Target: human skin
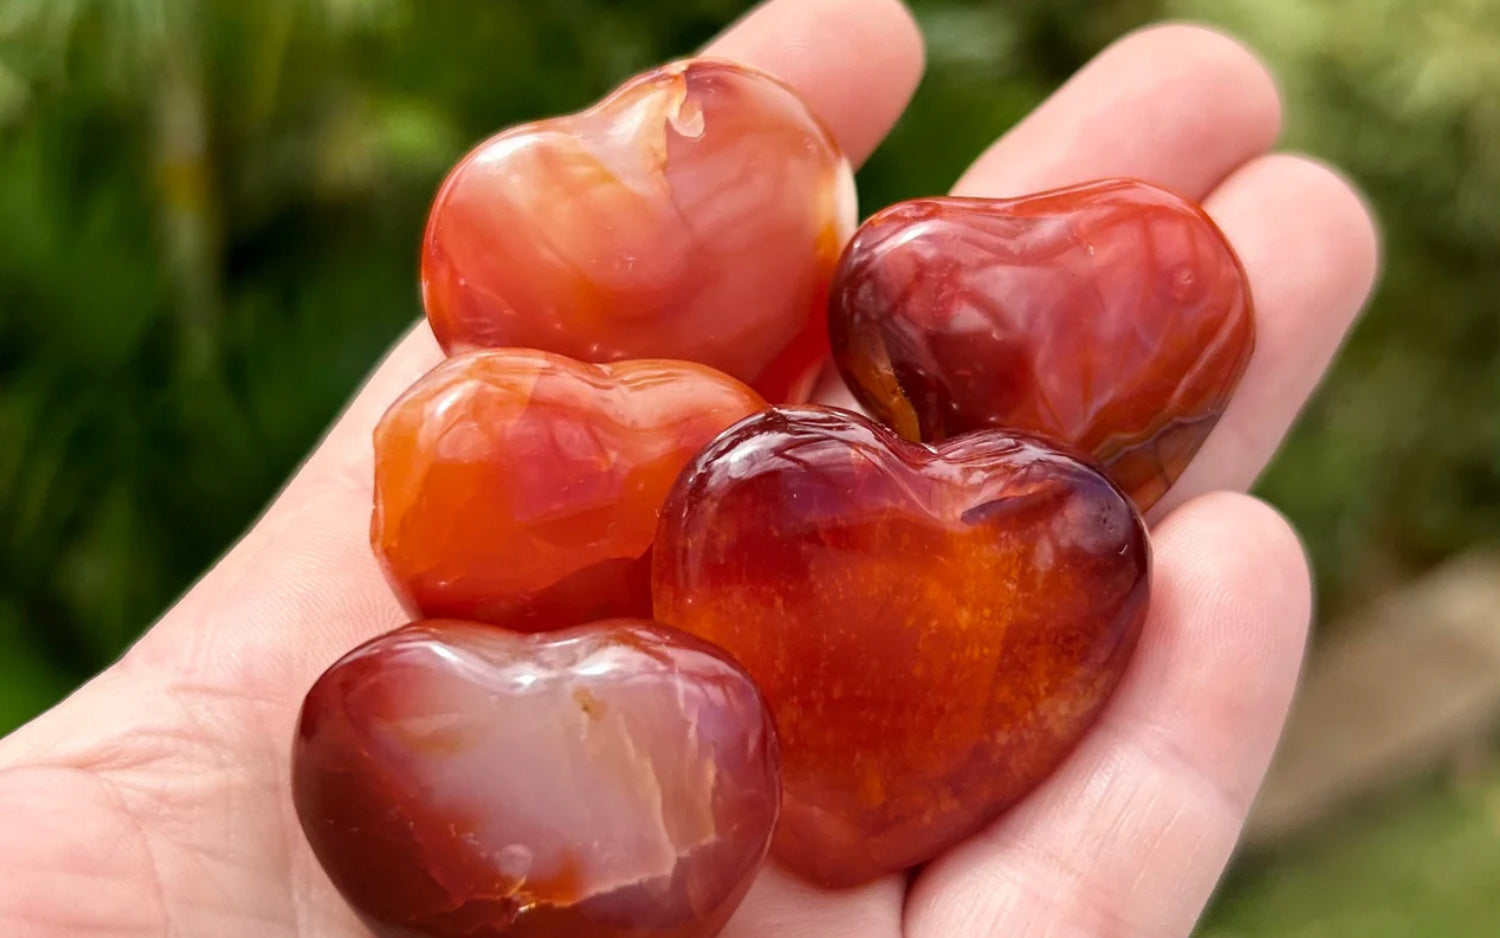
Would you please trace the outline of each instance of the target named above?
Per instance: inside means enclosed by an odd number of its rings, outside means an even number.
[[[1374,226],[1356,193],[1336,173],[1300,156],[1267,155],[1277,137],[1281,112],[1272,81],[1251,53],[1223,35],[1172,25],[1123,38],[987,151],[954,187],[957,194],[1006,196],[1110,176],[1146,178],[1204,202],[1245,263],[1257,301],[1257,350],[1220,424],[1151,516],[1155,560],[1152,608],[1135,658],[1095,730],[1043,786],[988,829],[931,863],[916,878],[886,877],[855,891],[822,892],[768,867],[724,936],[967,938],[1084,935],[1163,938],[1188,935],[1230,854],[1281,727],[1301,659],[1310,606],[1307,571],[1295,534],[1275,512],[1242,493],[1268,461],[1368,295],[1378,263]],[[0,742],[0,934],[44,938],[86,934],[355,938],[366,934],[329,885],[298,833],[288,793],[289,741],[302,695],[330,661],[404,619],[367,546],[372,428],[389,403],[439,358],[431,333],[419,327],[390,354],[321,445],[255,527],[121,661],[47,714]],[[772,0],[718,39],[711,52],[771,71],[800,91],[858,163],[901,113],[921,71],[921,45],[907,12],[893,0]]]

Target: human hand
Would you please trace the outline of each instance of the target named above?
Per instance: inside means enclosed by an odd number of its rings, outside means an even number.
[[[1187,935],[1227,861],[1281,726],[1297,673],[1309,616],[1309,583],[1299,544],[1283,520],[1243,492],[1268,460],[1371,289],[1377,261],[1373,225],[1357,196],[1337,175],[1299,156],[1268,156],[1281,119],[1275,89],[1263,68],[1237,44],[1204,30],[1174,25],[1131,36],[1104,54],[976,162],[954,188],[960,195],[1015,195],[1106,176],[1137,176],[1201,199],[1238,249],[1257,299],[1257,349],[1230,408],[1181,480],[1152,514],[1156,558],[1152,608],[1137,655],[1101,720],[1068,761],[1031,796],[985,831],[915,874],[829,894],[769,867],[725,933],[726,938],[960,938],[1089,935]],[[47,714],[0,742],[0,934],[24,938],[72,935],[357,936],[366,933],[323,876],[301,835],[288,793],[290,740],[302,696],[320,671],[351,647],[405,620],[369,551],[371,429],[387,405],[441,355],[424,324],[395,349],[262,519],[121,661]],[[904,108],[921,71],[920,39],[896,0],[772,0],[717,40],[710,52],[766,69],[794,85],[857,161],[867,156]]]

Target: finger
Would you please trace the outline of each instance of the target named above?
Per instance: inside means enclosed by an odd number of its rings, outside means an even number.
[[[921,77],[925,55],[921,34],[906,6],[898,0],[801,0],[800,4],[784,0],[756,7],[704,50],[706,54],[759,66],[790,84],[831,130],[852,164],[862,165],[904,111]]]
[[[1201,198],[1239,165],[1271,148],[1280,131],[1281,109],[1274,81],[1253,53],[1222,33],[1195,26],[1170,25],[1150,28],[1125,37],[1097,57],[1028,118],[1002,137],[970,167],[954,188],[955,195],[991,197],[1015,196],[1107,177],[1133,177],[1165,186],[1193,198]]]
[[[833,936],[857,936],[861,938],[901,938],[901,910],[905,885],[904,877],[888,877],[855,889],[832,891],[813,886],[782,869],[773,862],[764,868],[743,904],[718,938],[829,938]]]
[[[928,868],[913,885],[905,912],[909,938],[1003,935],[1011,938],[1112,935],[1116,938],[1168,938],[1188,935],[1228,859],[1274,748],[1293,692],[1310,614],[1310,585],[1299,542],[1284,520],[1252,497],[1220,493],[1186,503],[1154,532],[1157,557],[1151,611],[1138,649],[1119,690],[1096,726],[1059,770],[1011,813]]]
[[[1256,345],[1253,356],[1226,412],[1188,468],[1152,513],[1155,518],[1200,493],[1219,489],[1246,490],[1267,463],[1327,367],[1373,289],[1379,264],[1378,238],[1370,211],[1350,184],[1329,168],[1303,157],[1277,154],[1249,163],[1224,182],[1205,205],[1235,247],[1248,272],[1256,309]]]

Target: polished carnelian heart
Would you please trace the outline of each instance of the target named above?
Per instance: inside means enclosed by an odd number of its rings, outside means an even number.
[[[657,618],[724,647],[753,675],[772,707],[782,742],[784,805],[773,851],[787,866],[824,885],[845,886],[924,862],[982,827],[1048,775],[1092,722],[1125,667],[1147,608],[1149,545],[1142,521],[1128,499],[1097,470],[1037,443],[987,430],[932,447],[910,442],[852,412],[807,407],[770,410],[730,428],[686,469],[665,504],[655,552],[653,585]]]
[[[1252,305],[1246,272],[1222,233],[1200,207],[1143,181],[1114,180],[1013,200],[938,198],[898,204],[875,215],[857,232],[842,261],[829,306],[835,360],[857,398],[871,413],[909,438],[937,441],[977,429],[999,428],[1039,434],[1090,451],[1143,511],[1158,500],[1180,475],[1222,413],[1251,355],[1254,339]]]
[[[293,791],[296,809],[311,846],[336,886],[372,929],[385,938],[708,938],[720,930],[750,885],[768,846],[778,807],[777,752],[770,718],[753,681],[718,649],[648,622],[618,620],[541,635],[519,635],[482,625],[449,621],[423,621],[377,638],[343,658],[320,678],[305,700],[294,746]]]
[[[377,427],[372,544],[394,587],[412,611],[423,616],[478,620],[522,630],[559,627],[611,616],[650,614],[649,554],[662,501],[683,466],[725,427],[765,406],[752,390],[699,364],[646,360],[594,366],[543,352],[511,349],[480,351],[445,361],[398,400]]]
[[[725,62],[693,59],[644,73],[582,113],[513,128],[481,144],[453,170],[438,194],[429,219],[422,260],[423,295],[429,320],[438,339],[449,352],[477,347],[519,346],[539,348],[594,362],[651,357],[698,361],[750,382],[774,401],[805,394],[827,354],[825,305],[834,266],[856,220],[851,170],[832,136],[787,86],[760,72]]]

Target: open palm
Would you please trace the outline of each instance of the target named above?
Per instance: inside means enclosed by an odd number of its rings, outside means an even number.
[[[1017,809],[918,873],[835,894],[816,890],[771,867],[726,931],[726,938],[940,938],[1187,935],[1222,872],[1266,766],[1294,686],[1309,617],[1309,583],[1298,540],[1279,515],[1242,493],[1266,463],[1368,295],[1377,265],[1374,228],[1358,196],[1336,174],[1302,157],[1269,154],[1281,117],[1274,83],[1249,52],[1218,33],[1168,25],[1122,39],[978,159],[953,190],[964,195],[1015,195],[1107,176],[1141,177],[1202,200],[1242,255],[1258,302],[1258,348],[1232,405],[1184,477],[1152,515],[1156,562],[1152,611],[1137,656],[1100,722],[1061,769]],[[0,742],[0,934],[16,938],[91,936],[366,936],[329,884],[300,836],[288,791],[289,744],[301,696],[321,670],[354,645],[404,621],[367,547],[372,427],[388,403],[441,356],[424,324],[395,349],[260,522],[125,658],[52,711]],[[720,38],[709,51],[771,71],[796,87],[856,161],[866,158],[903,110],[922,71],[921,38],[898,0],[771,0]]]

